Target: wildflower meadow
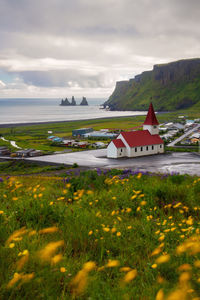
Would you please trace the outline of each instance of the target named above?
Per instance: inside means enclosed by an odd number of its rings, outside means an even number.
[[[121,171],[117,170],[105,171],[99,169],[94,171],[68,171],[64,177],[26,176],[0,177],[0,300],[43,299],[144,299],[169,300],[200,299],[200,178],[176,174],[166,175],[135,172],[128,170]]]

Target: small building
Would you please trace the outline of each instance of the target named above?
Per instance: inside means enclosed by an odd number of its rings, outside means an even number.
[[[35,151],[31,151],[29,154],[30,157],[33,157],[40,156],[44,153],[40,150],[33,150]]]
[[[10,154],[10,150],[6,147],[2,146],[1,148],[0,146],[0,155],[9,155]]]
[[[36,151],[33,149],[27,149],[25,150],[20,150],[16,152],[16,155],[20,157],[26,157],[31,155],[29,154],[33,151]]]
[[[87,133],[93,132],[93,128],[79,128],[81,129],[76,129],[72,131],[72,136],[80,136],[80,137]]]
[[[99,131],[92,131],[94,132],[84,134],[83,136],[87,138],[93,138],[98,139],[96,138],[105,139],[112,139],[116,137],[117,137],[118,134],[109,132]]]
[[[63,139],[58,137],[54,137],[52,140],[51,138],[52,142],[58,142],[59,143],[63,141]]]
[[[143,130],[136,131],[122,132],[118,135],[118,137],[110,142],[107,148],[107,158],[132,157],[136,157],[162,153],[164,152],[164,144],[163,140],[159,137],[159,124],[156,117],[153,106],[151,102],[144,124],[143,122]]]

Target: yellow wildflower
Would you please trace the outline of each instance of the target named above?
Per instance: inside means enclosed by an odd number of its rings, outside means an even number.
[[[124,276],[123,281],[124,283],[128,283],[134,279],[137,275],[137,270],[135,269],[130,271]]]
[[[15,247],[15,243],[10,243],[9,246],[9,248],[14,248]]]
[[[114,226],[111,230],[112,233],[115,233],[117,230]]]
[[[153,264],[151,267],[154,269],[157,268],[157,264]]]
[[[62,254],[58,254],[54,256],[53,256],[51,260],[51,264],[54,265],[61,261],[63,257]]]
[[[21,270],[23,267],[27,262],[29,258],[29,254],[27,251],[27,254],[26,254],[20,258],[16,264],[16,267],[17,271]]]
[[[200,268],[200,260],[198,260],[194,262],[194,266],[198,268]]]
[[[89,272],[95,269],[96,267],[96,263],[92,261],[90,261],[88,262],[83,265],[83,269],[85,272]]]
[[[160,247],[156,248],[151,254],[151,256],[154,256],[158,254],[162,251]]]
[[[161,241],[163,241],[165,239],[165,235],[161,235],[158,240]]]
[[[92,229],[91,231],[89,231],[88,235],[92,235],[93,233]]]
[[[66,268],[65,267],[61,267],[60,270],[61,273],[65,273],[66,272]]]
[[[116,267],[120,265],[120,262],[117,260],[109,260],[107,264],[106,263],[105,267]]]
[[[191,276],[189,272],[184,272],[180,275],[179,279],[179,283],[181,284],[185,284],[188,280],[189,282],[189,280]]]
[[[192,269],[191,265],[186,263],[187,264],[181,264],[183,265],[179,266],[178,271],[188,271]]]
[[[0,214],[3,214],[5,212],[2,210],[0,210]]]
[[[121,232],[117,232],[117,234],[116,234],[118,237],[121,236]]]
[[[28,235],[31,236],[35,235],[37,233],[36,230],[31,230],[33,231],[30,231]]]
[[[110,228],[106,227],[105,227],[102,229],[106,232],[109,232],[110,230]]]
[[[169,261],[170,259],[170,255],[166,254],[167,255],[162,255],[156,259],[156,263],[159,264],[165,263]]]
[[[61,240],[56,242],[51,242],[45,246],[45,248],[39,251],[38,254],[38,255],[42,261],[46,262],[50,261],[53,255],[57,250],[57,248],[63,246],[65,241]]]
[[[39,233],[40,234],[53,233],[58,231],[59,229],[55,226],[51,227],[50,227],[39,230],[38,234]]]
[[[157,294],[156,296],[156,300],[164,300],[164,294],[163,289],[160,289]]]
[[[147,202],[145,201],[141,201],[140,205],[141,203],[141,206],[145,206]]]
[[[7,287],[8,288],[10,288],[14,286],[16,282],[17,283],[22,277],[22,275],[16,272],[15,274],[14,272],[14,275],[12,279],[8,282]]]
[[[14,201],[18,200],[18,197],[12,197],[13,202]]]

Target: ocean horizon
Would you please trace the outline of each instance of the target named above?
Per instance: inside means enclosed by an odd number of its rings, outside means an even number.
[[[104,118],[127,116],[145,115],[147,112],[135,111],[108,111],[100,108],[100,106],[107,100],[102,98],[87,98],[89,106],[80,106],[81,98],[75,98],[77,106],[60,106],[61,98],[0,98],[0,124],[12,124],[29,123],[33,123],[61,121],[69,121],[82,120]]]

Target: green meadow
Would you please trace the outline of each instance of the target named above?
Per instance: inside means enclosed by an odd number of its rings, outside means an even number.
[[[99,119],[76,121],[53,123],[42,124],[38,124],[27,126],[27,125],[11,127],[4,128],[0,127],[0,135],[10,141],[14,140],[19,147],[24,148],[33,148],[38,150],[42,150],[46,153],[56,151],[61,151],[65,148],[57,146],[50,141],[47,140],[48,135],[49,137],[48,131],[53,131],[53,135],[60,137],[63,137],[67,139],[72,137],[72,130],[83,127],[91,127],[95,130],[105,129],[116,130],[129,130],[134,127],[141,126],[144,121],[145,116],[133,116],[129,117],[119,117],[115,118]],[[157,115],[158,120],[160,123],[172,121],[176,121],[179,115],[187,115],[188,118],[198,118],[199,114],[198,110],[194,111],[190,110],[184,111],[179,111],[167,113],[162,113]],[[9,143],[0,140],[0,146],[9,146],[12,152],[17,149],[9,145]]]
[[[200,299],[200,223],[199,219],[200,209],[200,178],[174,174],[170,175],[148,174],[137,173],[130,170],[82,171],[76,169],[65,171],[65,177],[29,176],[0,177],[0,300],[41,299],[144,299],[169,300]]]

